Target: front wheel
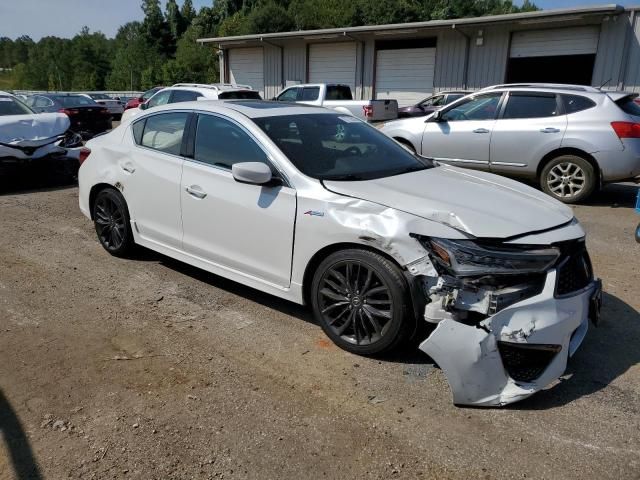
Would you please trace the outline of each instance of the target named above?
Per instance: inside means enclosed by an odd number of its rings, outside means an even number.
[[[122,257],[130,254],[134,247],[133,235],[128,211],[124,197],[116,190],[109,188],[99,192],[95,200],[93,208],[93,216],[96,232],[101,245],[111,254],[115,256]]]
[[[597,176],[593,165],[583,158],[575,155],[563,155],[553,159],[545,165],[541,173],[540,180],[540,185],[544,192],[562,202],[570,204],[582,201],[589,197],[595,190],[597,182]]]
[[[413,317],[407,283],[400,270],[393,262],[379,254],[366,250],[350,249],[337,252],[327,257],[319,266],[314,276],[311,289],[311,298],[314,315],[326,334],[340,347],[350,352],[365,355],[372,355],[391,350],[398,346],[407,338]]]

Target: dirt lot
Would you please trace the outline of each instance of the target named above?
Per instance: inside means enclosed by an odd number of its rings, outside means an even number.
[[[465,409],[453,407],[444,375],[414,348],[394,358],[370,359],[347,354],[332,345],[304,309],[146,251],[133,260],[112,259],[98,244],[91,223],[79,213],[75,186],[13,192],[0,197],[0,478],[128,478],[151,479],[222,478],[408,478],[466,479],[477,478],[640,478],[640,246],[633,241],[635,186],[610,186],[589,205],[575,207],[589,234],[589,245],[596,271],[604,280],[606,293],[602,327],[591,330],[562,382],[524,402],[505,409]]]

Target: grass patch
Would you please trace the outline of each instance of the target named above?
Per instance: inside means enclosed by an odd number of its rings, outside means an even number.
[[[13,85],[13,72],[0,72],[0,90],[7,90],[12,89]]]

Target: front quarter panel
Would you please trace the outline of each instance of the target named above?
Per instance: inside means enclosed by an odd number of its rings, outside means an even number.
[[[388,122],[380,129],[381,132],[388,136],[397,140],[400,139],[408,141],[412,144],[415,150],[418,154],[422,154],[422,138],[424,133],[426,117],[416,117]]]

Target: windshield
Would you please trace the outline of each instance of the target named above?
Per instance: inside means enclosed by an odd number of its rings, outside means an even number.
[[[97,106],[97,103],[93,100],[87,97],[80,95],[67,95],[69,96],[64,96],[50,97],[66,108],[70,107],[87,106]]]
[[[90,94],[90,97],[95,100],[112,100],[112,98],[105,94]]]
[[[352,181],[376,179],[425,169],[433,166],[430,160],[419,158],[374,128],[351,116],[328,114],[301,114],[286,116],[275,116],[252,119],[265,132],[300,171],[310,177],[322,180],[339,180]]]
[[[261,100],[261,97],[258,92],[252,91],[232,91],[228,92],[223,92],[219,94],[218,99],[250,99]]]
[[[0,96],[0,116],[13,115],[21,115],[34,114],[35,112],[25,104],[17,99],[13,97],[9,96]]]

